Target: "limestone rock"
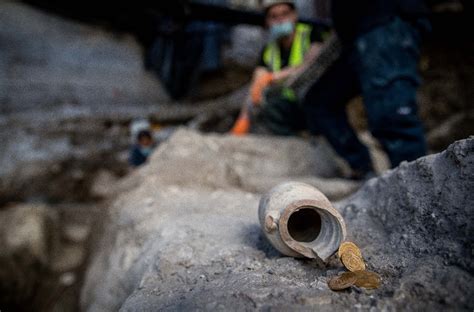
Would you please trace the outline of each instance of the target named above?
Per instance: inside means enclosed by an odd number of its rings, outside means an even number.
[[[73,22],[20,3],[15,1],[0,2],[0,42],[2,49],[0,56],[0,66],[3,74],[0,78],[0,98],[2,105],[2,113],[20,113],[32,109],[43,108],[42,113],[52,112],[74,115],[90,114],[99,110],[103,112],[108,110],[127,109],[123,104],[134,103],[134,108],[149,106],[149,103],[168,100],[158,80],[143,69],[141,46],[129,35],[116,36],[102,29]]]
[[[91,195],[101,198],[105,198],[112,194],[114,186],[117,183],[118,179],[111,171],[105,170],[101,170],[96,174],[95,178],[91,187]]]
[[[474,201],[474,138],[453,143],[446,151],[439,154],[421,158],[411,163],[402,163],[397,169],[388,172],[379,178],[368,181],[362,189],[354,195],[338,205],[348,225],[349,238],[359,243],[369,262],[369,268],[381,273],[384,280],[385,293],[393,292],[390,296],[390,301],[377,306],[381,309],[390,305],[397,310],[441,310],[445,309],[470,310],[474,307],[473,291],[470,286],[474,281],[474,262],[472,250],[474,233],[474,212],[472,208]]]
[[[88,237],[91,231],[90,226],[86,224],[69,224],[63,226],[63,230],[65,239],[73,243],[81,243],[85,241]]]
[[[21,205],[14,205],[0,211],[0,302],[21,302],[22,299],[30,298],[34,293],[37,280],[43,271],[47,269],[51,258],[51,247],[57,243],[58,236],[55,233],[56,228],[54,225],[57,220],[57,215],[45,206],[23,204]]]
[[[51,261],[49,265],[50,269],[55,272],[59,272],[64,273],[76,269],[81,265],[82,265],[85,259],[85,252],[84,247],[77,244],[63,244],[60,249],[56,250],[52,257]]]
[[[202,135],[192,131],[181,129],[168,141],[161,145],[153,155],[149,165],[140,170],[140,176],[154,179],[152,183],[158,183],[166,185],[193,186],[228,189],[237,188],[256,193],[261,193],[272,188],[275,184],[284,179],[294,179],[317,183],[326,178],[333,185],[346,183],[347,188],[341,187],[342,196],[346,196],[355,190],[356,184],[337,179],[340,168],[336,155],[324,141],[320,141],[314,146],[303,140],[295,138],[283,138],[250,136],[242,138],[223,135]],[[331,193],[331,186],[325,187],[324,183],[318,183],[323,192]]]
[[[347,200],[336,205],[346,218],[350,238],[360,245],[369,269],[380,273],[384,281],[380,290],[366,291],[359,289],[337,293],[327,289],[327,279],[342,270],[341,264],[334,258],[327,264],[283,257],[270,246],[263,236],[257,219],[258,193],[248,192],[252,187],[244,182],[255,173],[264,178],[282,175],[297,177],[317,169],[308,165],[295,166],[311,150],[299,141],[256,138],[239,139],[213,136],[206,136],[180,131],[153,155],[150,163],[130,177],[132,188],[118,197],[112,205],[103,236],[93,255],[81,296],[82,308],[89,311],[178,310],[265,310],[269,309],[326,311],[359,309],[366,310],[442,310],[451,309],[471,311],[474,307],[474,297],[470,285],[474,283],[472,245],[473,227],[474,139],[457,142],[445,152],[402,165],[379,178],[368,181],[362,189]],[[255,157],[266,160],[259,167],[247,167],[247,160]],[[249,148],[252,142],[260,148]]]

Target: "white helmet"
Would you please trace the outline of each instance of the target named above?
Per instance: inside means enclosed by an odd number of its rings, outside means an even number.
[[[295,1],[289,0],[291,1],[275,0],[263,0],[262,8],[263,8],[265,12],[273,6],[279,4],[287,4],[295,8]]]
[[[141,118],[132,121],[130,125],[131,142],[132,144],[136,142],[137,141],[137,137],[140,132],[146,130],[151,131],[151,126],[150,122],[147,119]]]

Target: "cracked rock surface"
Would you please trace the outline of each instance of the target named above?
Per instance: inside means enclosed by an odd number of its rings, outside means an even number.
[[[124,190],[111,205],[103,236],[95,248],[82,292],[82,308],[89,311],[182,310],[313,310],[324,311],[355,310],[472,310],[474,303],[473,297],[472,212],[474,181],[474,139],[459,141],[442,153],[406,163],[376,179],[369,180],[357,193],[335,204],[346,219],[350,238],[360,246],[369,269],[381,274],[384,283],[380,289],[370,291],[358,288],[337,292],[329,290],[326,280],[344,269],[334,256],[328,263],[283,257],[266,241],[258,224],[257,208],[260,194],[285,179],[317,181],[322,192],[330,192],[335,181],[344,185],[345,194],[333,198],[346,197],[355,186],[331,178],[338,165],[332,164],[330,156],[324,163],[309,155],[328,155],[322,144],[312,147],[303,141],[292,139],[247,138],[243,139],[216,136],[205,136],[181,129],[152,156],[151,162],[126,180],[117,188]],[[257,157],[265,160],[260,168],[249,167],[245,161],[254,157],[257,150],[262,152]],[[260,184],[252,182],[253,176]]]

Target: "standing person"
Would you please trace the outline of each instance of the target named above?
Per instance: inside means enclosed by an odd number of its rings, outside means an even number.
[[[294,134],[305,127],[305,120],[300,104],[291,90],[287,89],[270,96],[264,94],[269,86],[282,83],[301,68],[303,64],[317,55],[321,46],[322,36],[320,31],[306,24],[298,23],[298,15],[294,1],[265,0],[263,4],[265,15],[265,23],[269,33],[270,41],[261,52],[259,63],[253,74],[253,80],[250,91],[250,97],[251,103],[246,103],[240,115],[231,132],[236,135],[244,135],[250,131],[250,121],[249,106],[259,107],[261,108],[255,121],[274,134],[283,135]]]
[[[334,148],[349,164],[353,170],[353,178],[362,179],[373,175],[373,168],[367,147],[362,144],[348,121],[345,106],[351,98],[361,93],[367,113],[369,130],[381,144],[390,159],[392,167],[396,167],[404,160],[410,161],[426,155],[426,146],[422,124],[417,114],[416,93],[421,80],[418,71],[418,63],[420,55],[420,41],[423,30],[429,30],[430,25],[426,18],[427,10],[422,0],[332,0],[332,17],[335,29],[343,45],[342,55],[310,89],[305,99],[304,108],[310,130],[319,131],[325,136]]]

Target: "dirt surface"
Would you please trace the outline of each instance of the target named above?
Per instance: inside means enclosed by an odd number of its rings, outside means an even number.
[[[9,205],[0,209],[0,242],[2,249],[0,256],[0,310],[5,311],[78,311],[78,296],[81,286],[92,238],[97,237],[104,214],[105,207],[96,202],[91,202],[87,204],[61,204],[55,205],[19,203]]]
[[[4,242],[0,256],[0,310],[76,311],[89,248],[94,251],[81,303],[92,310],[135,309],[186,309],[197,307],[204,309],[333,309],[422,310],[472,310],[472,228],[462,220],[472,221],[472,163],[472,142],[459,144],[444,156],[407,165],[366,186],[355,198],[338,205],[348,221],[351,235],[363,249],[371,268],[384,276],[384,286],[380,291],[366,293],[358,288],[335,295],[326,289],[326,280],[341,269],[334,259],[329,265],[280,257],[264,240],[257,225],[256,208],[260,194],[282,181],[297,180],[315,185],[333,200],[339,200],[353,193],[361,185],[337,178],[345,168],[324,142],[317,139],[315,147],[300,139],[257,138],[238,139],[215,135],[203,136],[191,131],[181,131],[155,155],[150,165],[133,174],[114,189],[114,181],[127,173],[128,126],[133,119],[144,116],[164,127],[187,123],[191,128],[225,133],[231,126],[247,91],[246,86],[225,96],[196,103],[172,103],[155,77],[143,69],[143,50],[132,35],[78,22],[14,1],[0,1],[0,211],[32,205],[44,206],[57,216],[51,226],[41,222],[45,241],[37,241],[38,235],[25,235],[25,242],[47,246],[40,250],[43,260],[26,248],[7,250]],[[473,133],[472,91],[473,45],[455,23],[438,23],[447,35],[442,36],[436,31],[425,47],[421,67],[425,82],[420,91],[420,112],[426,126],[428,142],[432,151],[441,151],[454,141]],[[244,83],[246,72],[253,67],[263,42],[261,28],[240,26],[232,31],[233,43],[224,50],[224,57],[235,67],[206,79],[202,96],[218,96]],[[23,237],[7,226],[20,231],[22,222],[29,219],[20,212],[2,214],[1,240]],[[97,247],[89,238],[82,240],[85,227],[98,239],[105,209],[111,209],[104,237]],[[379,173],[386,169],[387,163],[366,133],[360,133],[365,143],[369,141]],[[360,102],[354,120],[360,131],[366,129]],[[108,197],[115,203],[104,207],[96,200]],[[61,243],[50,245],[52,239]]]
[[[357,288],[334,293],[326,285],[328,279],[344,269],[334,257],[327,263],[283,257],[264,239],[257,218],[257,208],[261,190],[245,190],[245,183],[233,183],[224,170],[211,171],[206,167],[197,165],[202,157],[221,151],[221,158],[215,165],[230,163],[228,158],[248,150],[248,141],[242,140],[229,155],[223,152],[231,142],[229,138],[209,137],[180,132],[171,139],[168,146],[154,154],[151,163],[129,178],[122,186],[126,188],[110,208],[104,236],[93,254],[81,298],[82,308],[89,311],[182,310],[200,309],[205,310],[316,310],[320,311],[349,310],[472,310],[474,306],[473,295],[472,238],[474,162],[474,139],[458,142],[442,153],[407,163],[377,179],[369,180],[361,190],[347,200],[335,204],[346,219],[350,238],[360,245],[369,269],[381,274],[384,283],[380,289],[370,291]],[[260,156],[265,162],[258,176],[264,180],[279,170],[289,168],[286,174],[294,180],[305,175],[292,165],[291,159],[304,151],[293,148],[291,154],[282,153],[278,148]],[[172,143],[191,137],[185,148],[177,149]],[[202,148],[199,154],[183,152],[193,150],[194,143]],[[253,139],[261,146],[267,146],[265,139]],[[277,146],[292,145],[282,140]],[[166,156],[171,149],[176,158]]]

